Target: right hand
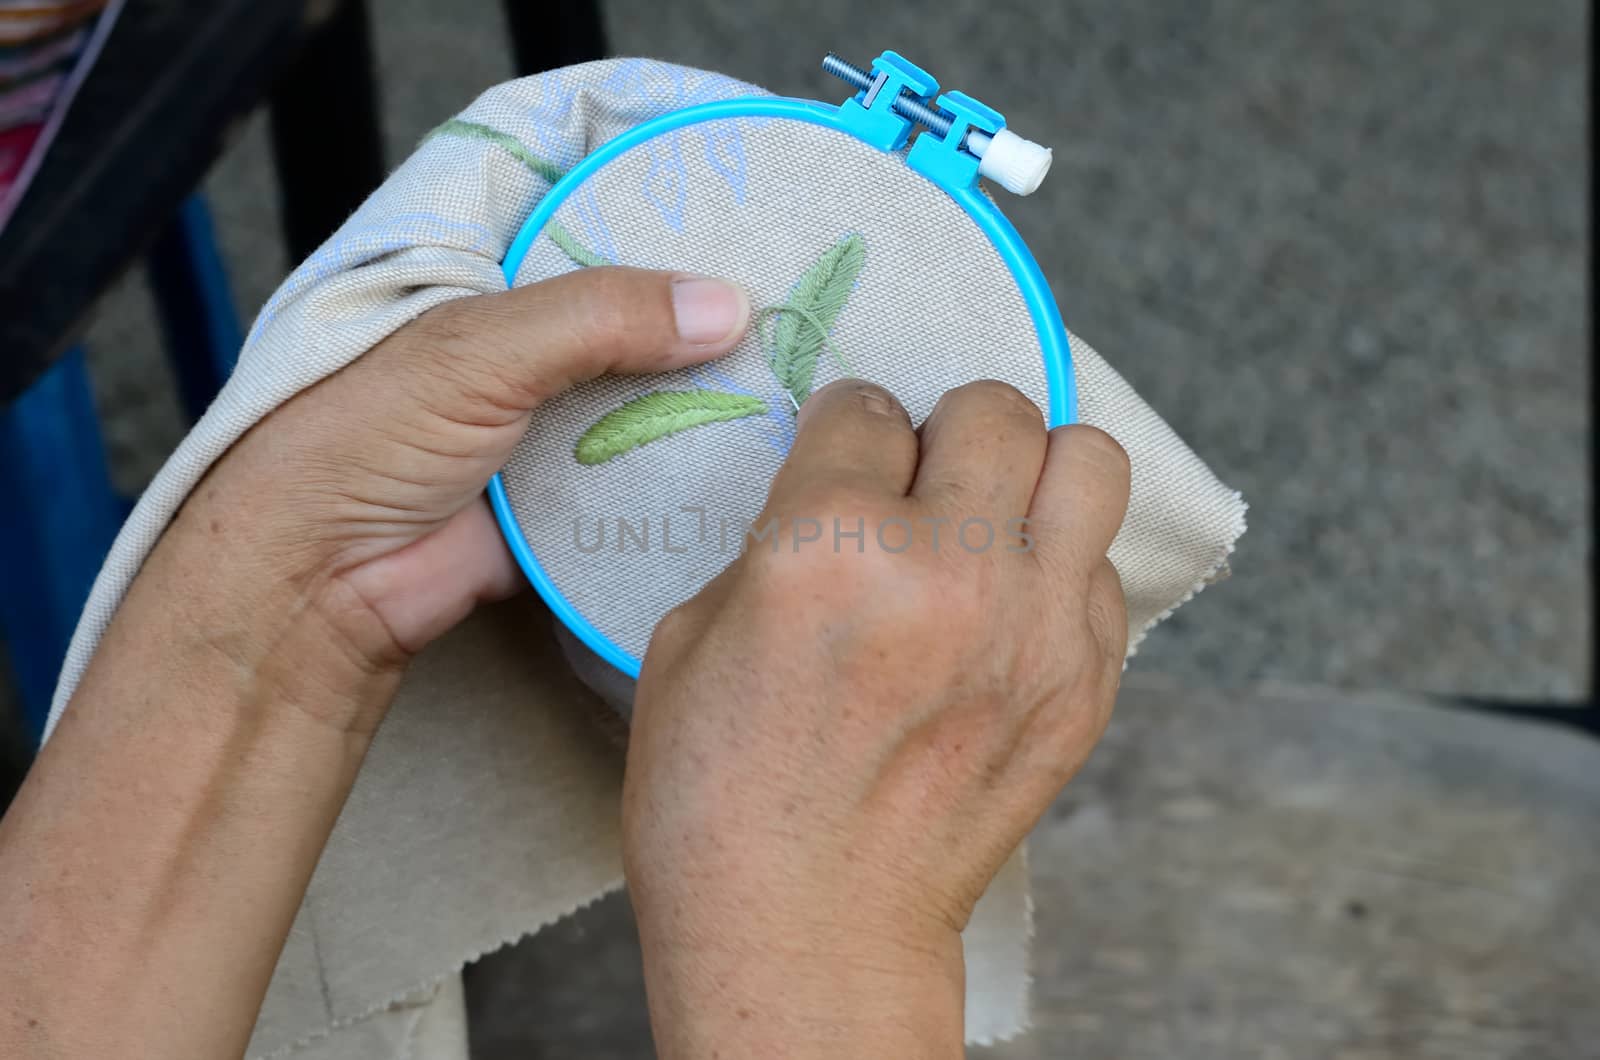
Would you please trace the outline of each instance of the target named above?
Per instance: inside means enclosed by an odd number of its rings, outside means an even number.
[[[1119,444],[1097,429],[1077,425],[1047,432],[1036,406],[1007,384],[979,382],[946,394],[919,433],[889,393],[853,379],[821,389],[802,407],[794,449],[774,483],[758,528],[778,519],[778,547],[757,541],[699,595],[667,616],[654,634],[638,687],[624,798],[624,859],[644,945],[647,981],[660,1055],[960,1056],[963,986],[960,933],[987,884],[1089,753],[1108,721],[1124,660],[1127,631],[1120,581],[1106,554],[1126,512],[1130,466]],[[1024,516],[1031,549],[1012,531]]]

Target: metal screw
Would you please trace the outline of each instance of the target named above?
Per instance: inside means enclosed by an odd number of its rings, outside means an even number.
[[[925,104],[902,88],[900,96],[891,103],[893,111],[907,119],[924,125],[937,136],[943,137],[947,135],[953,123],[953,118]],[[868,72],[830,52],[822,60],[822,69],[857,89],[869,93],[868,104],[886,79],[885,74],[876,79]]]
[[[1035,192],[1051,167],[1052,153],[1048,148],[1024,139],[1004,128],[993,134],[968,126],[956,147],[979,159],[978,173],[1015,194],[1028,195]],[[894,114],[924,126],[942,140],[947,140],[956,118],[927,105],[911,90],[903,87],[889,106]],[[829,52],[822,61],[822,69],[865,94],[862,104],[870,109],[889,80],[887,72],[876,76]]]

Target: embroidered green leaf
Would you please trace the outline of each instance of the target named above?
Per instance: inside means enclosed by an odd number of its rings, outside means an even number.
[[[851,292],[857,276],[864,264],[865,244],[859,235],[849,235],[825,252],[801,278],[787,304],[779,307],[771,361],[773,371],[798,407],[811,393],[818,355],[828,342],[828,335]]]
[[[605,415],[585,432],[576,445],[575,453],[579,464],[594,465],[605,462],[634,448],[696,426],[739,419],[767,413],[767,405],[758,398],[712,390],[653,392],[632,400]]]
[[[562,225],[553,219],[546,224],[544,231],[551,239],[573,262],[583,267],[605,266],[613,264],[608,259],[584,246]]]

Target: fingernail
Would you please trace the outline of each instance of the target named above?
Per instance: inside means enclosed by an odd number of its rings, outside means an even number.
[[[673,281],[672,300],[677,330],[682,340],[694,346],[708,346],[722,343],[743,330],[748,312],[748,303],[744,292],[738,287],[725,281],[702,277],[684,277]]]

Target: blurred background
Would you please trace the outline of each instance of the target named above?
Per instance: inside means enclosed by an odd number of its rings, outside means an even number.
[[[790,96],[843,98],[816,64],[831,49],[860,64],[891,47],[1005,112],[1013,129],[1055,148],[1055,168],[1038,195],[1002,202],[1049,277],[1069,327],[1097,348],[1252,507],[1230,580],[1207,590],[1145,641],[1111,737],[1036,838],[1041,1033],[995,1056],[1600,1056],[1599,856],[1581,826],[1600,806],[1591,702],[1594,652],[1590,443],[1588,5],[1574,0],[1306,0],[1300,3],[957,0],[911,6],[836,0],[616,0],[598,5],[607,49],[713,69]],[[472,972],[473,1033],[481,1056],[647,1056],[648,1040],[625,901],[612,898]],[[497,0],[367,0],[384,154],[392,167],[433,127],[517,69],[505,7]],[[148,271],[125,269],[84,305],[79,325],[114,482],[136,494],[187,429]],[[247,322],[291,266],[272,138],[302,131],[252,105],[239,107],[201,184],[238,312]],[[580,4],[528,5],[534,34],[557,35]],[[14,763],[26,757],[21,713],[0,686]],[[1291,791],[1298,772],[1325,781],[1315,807]],[[1329,873],[1370,854],[1370,872],[1334,884]],[[142,15],[133,0],[107,50]],[[339,5],[306,4],[305,26]],[[1415,862],[1375,856],[1421,847]]]

